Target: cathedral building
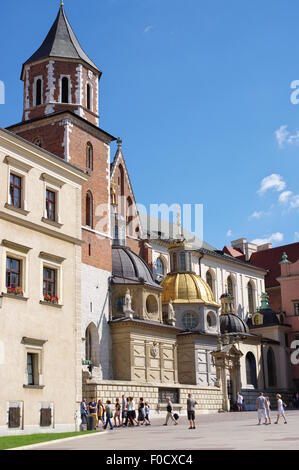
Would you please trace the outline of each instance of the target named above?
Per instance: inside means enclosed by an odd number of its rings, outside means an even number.
[[[21,78],[24,83],[23,121],[8,128],[9,134],[38,152],[56,155],[58,174],[70,167],[81,176],[76,207],[70,201],[67,207],[57,205],[57,216],[51,225],[58,237],[69,227],[60,216],[60,207],[68,212],[68,217],[78,223],[76,236],[80,241],[80,280],[59,284],[63,298],[76,291],[80,312],[76,318],[80,331],[69,349],[79,361],[80,377],[84,398],[115,401],[120,395],[144,396],[150,403],[154,414],[166,410],[166,397],[171,397],[176,410],[184,410],[188,393],[192,392],[202,411],[229,410],[239,390],[243,390],[248,403],[254,403],[257,392],[275,382],[265,379],[265,372],[273,375],[274,366],[264,367],[264,348],[271,349],[277,361],[275,390],[287,392],[289,386],[286,374],[281,378],[280,370],[287,367],[287,357],[282,339],[284,328],[272,323],[260,330],[260,319],[264,314],[260,301],[264,289],[264,270],[235,257],[226,250],[218,250],[207,244],[188,244],[181,233],[168,239],[159,235],[154,238],[141,219],[123,152],[122,141],[100,128],[99,91],[100,69],[83,51],[61,5],[54,23],[41,46],[23,65]],[[69,395],[69,386],[61,380],[65,387],[60,396],[62,404]],[[35,332],[36,346],[43,346],[46,335],[40,338]],[[64,255],[60,251],[50,261],[63,262]],[[116,154],[111,158],[111,144],[117,141]],[[64,351],[57,348],[61,362],[65,360]],[[62,179],[56,176],[48,183],[55,184]],[[31,334],[24,329],[23,335],[26,342]],[[54,402],[48,394],[44,401]],[[12,398],[20,404],[23,398]],[[58,384],[51,378],[53,388]]]

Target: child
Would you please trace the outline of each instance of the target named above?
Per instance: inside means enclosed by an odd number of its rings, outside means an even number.
[[[268,397],[266,397],[266,413],[268,420],[268,424],[271,424],[271,407],[270,398]]]
[[[279,394],[276,395],[277,401],[277,419],[275,423],[276,424],[278,424],[280,416],[282,416],[284,420],[284,424],[287,424],[287,422],[284,410],[284,403],[282,402],[281,395]]]
[[[151,424],[149,416],[150,412],[150,406],[146,401],[145,406],[145,422],[147,426]]]

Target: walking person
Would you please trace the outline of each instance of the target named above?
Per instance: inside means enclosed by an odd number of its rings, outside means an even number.
[[[151,425],[150,418],[150,406],[146,401],[145,403],[145,422],[147,426],[150,425]]]
[[[145,406],[143,397],[141,397],[139,401],[138,410],[138,425],[143,425],[145,421]]]
[[[127,414],[124,426],[127,427],[128,425],[132,425],[131,420],[131,408],[130,397],[128,397],[126,401],[127,401],[126,408],[127,406]]]
[[[98,425],[99,428],[100,422],[104,427],[104,406],[101,399],[100,401],[99,399],[97,406]]]
[[[193,399],[191,394],[189,392],[187,402],[187,413],[190,426],[189,429],[196,429],[195,420],[195,407],[198,403]]]
[[[105,409],[106,415],[106,422],[104,428],[106,430],[109,423],[110,429],[111,430],[113,430],[113,426],[112,421],[113,414],[112,410],[111,401],[109,400],[107,400]]]
[[[171,419],[173,421],[174,425],[178,425],[178,423],[175,419],[173,415],[173,408],[172,403],[170,399],[171,398],[167,398],[167,408],[166,423],[165,421],[164,426],[167,426],[168,424],[169,419]]]
[[[122,426],[124,426],[127,420],[127,400],[125,396],[126,395],[122,395]]]
[[[287,422],[284,410],[284,406],[286,406],[283,402],[280,394],[278,394],[276,395],[277,401],[277,419],[275,423],[276,424],[280,423],[279,422],[280,416],[282,416],[284,420],[284,424],[287,424]]]
[[[89,416],[94,417],[94,428],[96,431],[98,421],[97,412],[97,403],[95,399],[93,399],[89,404]]]
[[[87,404],[85,399],[83,399],[80,405],[81,421],[83,431],[87,429],[87,423],[88,409]]]
[[[242,392],[238,392],[237,397],[237,404],[238,410],[239,412],[243,411],[243,404],[244,398],[241,393]]]
[[[261,425],[261,421],[264,416],[265,421],[264,424],[267,424],[266,405],[266,399],[263,394],[263,392],[260,392],[260,394],[256,401],[256,406],[258,414],[258,425]]]
[[[130,420],[133,426],[134,426],[135,423],[138,427],[139,424],[136,418],[136,406],[135,402],[134,397],[130,397],[130,416],[131,416]]]
[[[121,413],[121,407],[119,398],[117,398],[116,401],[115,409],[114,420],[114,426],[116,427],[120,427],[121,423],[120,417]],[[118,420],[118,424],[117,426],[117,422]]]
[[[271,423],[271,405],[270,398],[268,397],[266,397],[266,414],[268,421],[269,426]]]

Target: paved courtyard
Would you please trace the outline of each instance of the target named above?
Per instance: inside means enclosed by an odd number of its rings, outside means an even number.
[[[188,424],[186,418],[181,418],[178,426],[168,425],[168,427],[162,427],[163,421],[159,419],[153,421],[152,426],[126,429],[116,429],[103,434],[99,433],[95,435],[67,442],[54,443],[38,448],[48,450],[98,450],[102,449],[109,450],[191,450],[195,449],[204,450],[217,450],[274,449],[299,450],[299,435],[298,431],[299,417],[299,411],[287,411],[288,425],[284,425],[282,420],[279,424],[257,426],[256,412],[203,415],[197,415],[197,430],[188,430]],[[274,412],[272,419],[274,424]]]

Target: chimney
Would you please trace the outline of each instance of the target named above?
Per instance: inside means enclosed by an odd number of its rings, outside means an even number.
[[[246,238],[242,238],[231,242],[232,247],[240,250],[245,256],[246,261],[250,260],[252,254],[258,251],[258,246],[255,244],[249,242],[248,243]]]

